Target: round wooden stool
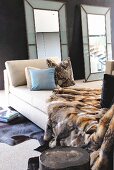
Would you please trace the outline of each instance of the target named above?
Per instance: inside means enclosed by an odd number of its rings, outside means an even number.
[[[39,169],[42,170],[57,170],[61,169],[68,170],[90,170],[90,157],[88,152],[81,148],[69,147],[55,147],[57,148],[49,149],[45,151],[40,155],[39,162]]]

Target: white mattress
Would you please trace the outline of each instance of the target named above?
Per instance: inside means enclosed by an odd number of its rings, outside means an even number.
[[[52,91],[45,90],[44,92],[44,90],[36,91],[31,91],[26,87],[28,86],[23,86],[13,87],[14,86],[10,87],[10,93],[11,93],[24,101],[28,103],[36,108],[40,109],[42,111],[47,114],[48,101],[47,103],[47,101],[52,93]]]

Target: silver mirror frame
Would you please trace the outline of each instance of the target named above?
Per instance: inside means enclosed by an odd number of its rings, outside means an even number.
[[[26,27],[27,37],[28,45],[28,49],[29,59],[39,58],[38,57],[37,48],[36,39],[35,26],[34,13],[34,9],[38,9],[49,10],[58,11],[59,21],[59,32],[60,36],[61,54],[61,60],[66,59],[68,56],[68,45],[67,34],[66,17],[66,10],[65,3],[59,2],[50,1],[28,0],[24,0],[25,11]]]
[[[88,29],[87,14],[90,14],[105,15],[106,27],[107,31],[106,29],[106,41],[107,47],[106,46],[107,61],[108,59],[109,50],[113,51],[109,47],[110,45],[112,49],[111,34],[111,25],[110,12],[110,8],[108,7],[91,6],[89,5],[81,5],[81,14],[82,28],[83,44],[84,63],[85,69],[85,81],[90,81],[99,80],[103,79],[104,72],[91,73],[90,55],[89,48],[89,38]],[[107,28],[107,21],[109,25]]]

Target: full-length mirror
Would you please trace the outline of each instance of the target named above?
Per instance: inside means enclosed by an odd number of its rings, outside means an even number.
[[[25,0],[24,0],[25,6],[25,10],[26,26],[27,34],[28,46],[29,58],[39,58],[58,57],[62,59],[64,59],[68,57],[68,47],[67,38],[66,19],[65,4],[61,2],[47,1],[26,0]]]
[[[111,37],[111,28],[110,13],[110,8],[106,7],[91,6],[85,5],[81,5],[81,10],[82,24],[83,42],[84,59],[85,67],[85,80],[87,81],[98,80],[103,78],[103,76],[105,69],[106,61],[112,59]]]

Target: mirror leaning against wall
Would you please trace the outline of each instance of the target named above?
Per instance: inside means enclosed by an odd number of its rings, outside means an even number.
[[[60,2],[48,1],[27,0],[24,0],[25,9],[26,29],[27,33],[28,49],[29,59],[39,58],[58,57],[62,60],[67,58],[68,56],[68,47],[66,21],[66,16],[65,3]]]
[[[81,5],[81,14],[82,24],[83,44],[84,61],[85,67],[85,81],[89,81],[98,80],[102,79],[104,74],[106,63],[107,60],[111,60],[112,58],[112,51],[111,32],[111,25],[110,12],[111,12],[109,7],[102,7],[85,5]]]

